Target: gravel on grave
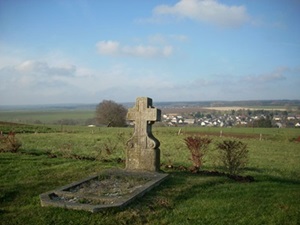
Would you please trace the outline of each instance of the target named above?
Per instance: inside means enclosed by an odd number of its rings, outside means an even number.
[[[125,195],[131,193],[137,189],[138,188],[139,188],[150,180],[151,179],[143,177],[123,176],[116,175],[112,175],[110,176],[99,176],[98,179],[92,180],[82,184],[70,189],[69,191],[74,193],[75,192],[76,192],[95,195],[100,196],[113,196],[111,197]]]
[[[120,198],[132,193],[136,190],[140,188],[151,179],[146,177],[141,177],[113,175],[103,175],[91,180],[71,188],[67,190],[71,195],[74,194],[74,196],[66,195],[64,196],[56,195],[52,197],[52,200],[61,201],[66,201],[71,203],[106,204],[112,204],[116,202]]]

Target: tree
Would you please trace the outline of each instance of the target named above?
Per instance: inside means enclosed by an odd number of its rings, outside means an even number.
[[[97,105],[96,112],[96,118],[97,124],[104,124],[109,127],[109,126],[114,127],[121,127],[126,125],[126,119],[127,109],[122,105],[110,100],[103,100],[102,102]]]
[[[270,118],[268,117],[266,118],[261,118],[257,120],[253,121],[253,127],[261,127],[268,128],[272,127],[272,122]]]

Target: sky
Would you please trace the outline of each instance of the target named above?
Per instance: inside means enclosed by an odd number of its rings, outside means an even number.
[[[104,100],[112,100],[116,102],[134,102],[137,97],[143,96],[152,98],[154,102],[173,101],[222,101],[290,99],[300,100],[300,0],[294,0],[132,0],[46,0],[0,0],[0,105],[25,105],[81,103],[98,103]]]

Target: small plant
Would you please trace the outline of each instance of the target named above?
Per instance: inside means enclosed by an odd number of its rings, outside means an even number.
[[[16,137],[14,132],[9,132],[6,136],[2,134],[0,136],[0,152],[9,152],[16,153],[21,146],[22,144]]]
[[[71,152],[73,152],[72,147],[73,147],[72,144],[66,143],[62,145],[60,149],[60,154],[61,154],[63,158],[72,158],[73,153]]]
[[[103,146],[101,150],[104,151],[105,151],[106,155],[108,155],[108,156],[113,154],[113,152],[114,154],[116,150],[118,147],[118,143],[119,145],[118,141],[112,140],[111,138],[107,138],[105,142],[104,141]]]
[[[211,139],[207,137],[193,136],[189,136],[184,139],[184,140],[187,147],[190,151],[191,155],[191,159],[193,163],[193,166],[192,171],[197,173],[202,166],[203,162],[203,158],[207,150],[208,145],[210,144],[212,140]]]
[[[245,167],[248,157],[248,152],[247,145],[244,143],[240,141],[234,140],[224,140],[224,141],[217,143],[217,149],[219,150],[220,154],[220,158],[221,162],[225,167],[230,175],[237,175],[240,170]]]

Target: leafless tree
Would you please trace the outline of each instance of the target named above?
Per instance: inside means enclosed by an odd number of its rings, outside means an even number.
[[[97,105],[96,112],[96,118],[97,124],[100,124],[113,127],[122,127],[126,125],[126,119],[127,109],[122,105],[110,100],[103,100],[102,102]]]

